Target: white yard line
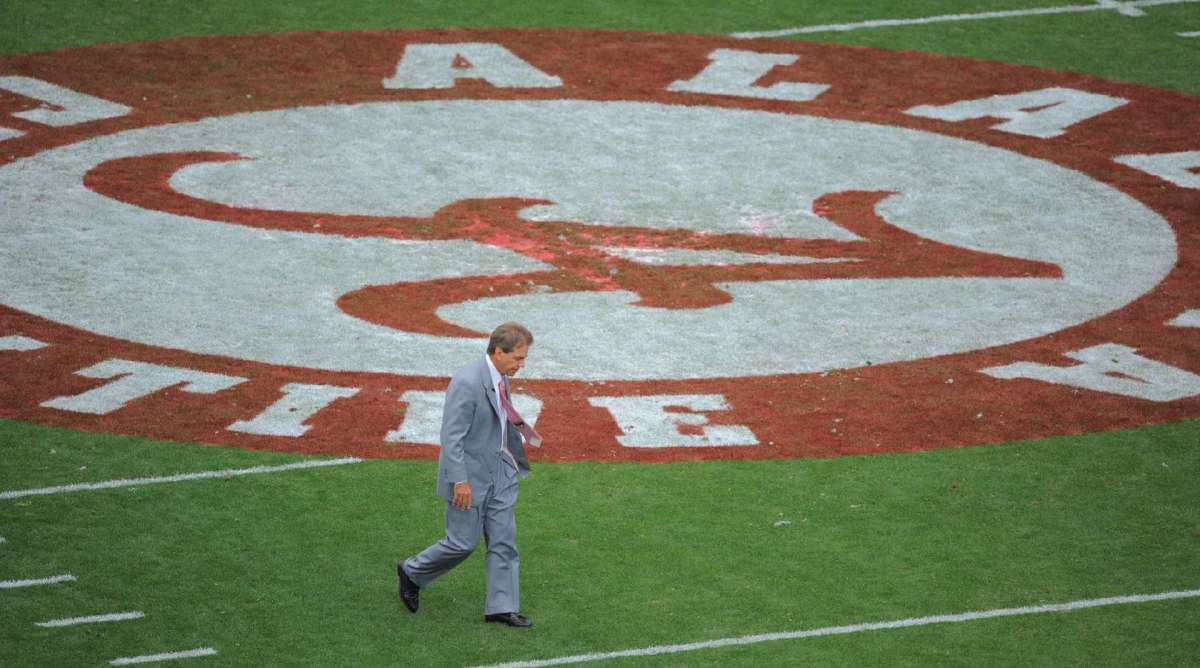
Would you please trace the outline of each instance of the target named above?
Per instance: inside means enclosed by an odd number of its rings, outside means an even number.
[[[1177,33],[1178,36],[1188,38],[1196,37],[1200,37],[1200,31],[1193,32],[1181,32]]]
[[[246,475],[275,473],[296,470],[360,463],[362,459],[352,457],[335,459],[311,460],[276,466],[262,466],[240,469],[231,469],[199,472],[166,476],[115,480],[93,483],[87,483],[41,488],[0,492],[0,501],[38,495],[45,495],[170,483],[217,478],[226,478]]]
[[[58,619],[35,623],[36,626],[48,628],[54,628],[72,626],[84,624],[105,623],[140,619],[146,616],[140,611],[132,611],[134,612],[115,613],[100,615]]]
[[[1115,10],[1120,14],[1131,17],[1140,17],[1145,16],[1145,12],[1131,5],[1127,2],[1123,2],[1116,0],[1094,0],[1096,4]]]
[[[6,589],[48,585],[52,585],[67,582],[71,582],[76,580],[75,576],[69,574],[65,574],[46,578],[36,579],[16,580],[0,581],[0,589]]]
[[[1200,590],[1187,590],[1145,595],[1135,595],[1073,601],[1067,603],[987,610],[945,615],[939,615],[882,622],[865,623],[808,630],[754,635],[682,644],[657,646],[609,652],[567,656],[545,659],[493,664],[481,668],[531,668],[599,661],[617,658],[659,655],[767,642],[859,633],[864,632],[950,623],[957,623],[985,619],[1072,611],[1098,607],[1200,597]]]
[[[131,657],[126,657],[114,659],[109,662],[112,665],[128,665],[157,662],[217,655],[217,650],[210,648],[199,648],[194,650],[165,653],[150,655]]]
[[[763,38],[827,32],[837,32],[886,27],[925,25],[937,23],[969,21],[1101,11],[1115,11],[1129,15],[1143,7],[1200,2],[1200,0],[1135,0],[1130,2],[1098,2],[1093,4],[1069,5],[962,14],[955,14],[905,19],[883,19],[849,23],[797,27],[765,31],[733,33],[731,36],[739,38]]]

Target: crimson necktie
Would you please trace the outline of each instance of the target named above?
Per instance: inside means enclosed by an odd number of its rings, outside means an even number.
[[[499,384],[499,397],[501,406],[507,416],[510,423],[517,428],[520,433],[524,436],[526,442],[535,447],[540,447],[542,443],[542,438],[531,426],[526,423],[513,406],[509,398],[507,384],[506,380],[502,380]]]

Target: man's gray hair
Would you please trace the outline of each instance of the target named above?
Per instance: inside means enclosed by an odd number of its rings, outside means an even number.
[[[510,353],[520,345],[531,346],[534,340],[532,333],[526,328],[517,322],[507,322],[500,325],[492,332],[488,345],[487,351],[489,355],[498,348],[506,353]]]

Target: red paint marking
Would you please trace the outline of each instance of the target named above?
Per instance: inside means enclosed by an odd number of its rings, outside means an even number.
[[[1200,338],[1193,329],[1164,326],[1182,311],[1197,307],[1195,286],[1200,284],[1200,237],[1193,232],[1200,196],[1112,163],[1114,155],[1194,150],[1200,131],[1200,100],[1180,93],[992,62],[791,41],[742,41],[719,37],[560,30],[449,30],[275,35],[166,40],[142,44],[115,44],[4,58],[0,72],[39,78],[131,106],[133,115],[56,129],[10,117],[33,106],[26,98],[0,93],[0,116],[26,135],[5,141],[0,165],[59,146],[128,129],[304,105],[408,100],[513,99],[629,100],[804,114],[902,127],[958,137],[1060,164],[1118,188],[1157,211],[1176,229],[1180,263],[1156,290],[1123,309],[1058,333],[1015,344],[919,361],[813,374],[710,380],[594,383],[520,380],[517,388],[546,402],[538,426],[548,446],[531,454],[539,459],[656,462],[681,459],[776,458],[908,451],[1122,428],[1200,417],[1200,398],[1160,404],[1033,382],[1002,382],[977,370],[1020,360],[1063,365],[1063,352],[1113,340],[1136,348],[1148,357],[1199,373]],[[470,239],[517,252],[552,266],[554,270],[480,281],[456,280],[365,287],[340,298],[346,312],[395,328],[451,337],[473,334],[437,319],[436,308],[482,295],[519,294],[533,288],[566,291],[631,290],[649,307],[698,308],[729,298],[713,285],[732,280],[970,276],[1055,278],[1058,267],[942,246],[885,224],[874,209],[884,193],[830,193],[816,203],[816,214],[861,236],[862,242],[807,241],[583,225],[570,221],[529,223],[518,216],[533,200],[469,200],[455,203],[425,219],[246,210],[185,197],[169,188],[169,175],[190,164],[242,159],[226,152],[144,156],[99,165],[86,179],[94,191],[144,208],[233,224],[296,232],[412,239]],[[433,447],[387,444],[382,436],[399,425],[402,392],[444,390],[446,379],[282,367],[113,340],[0,305],[0,335],[22,334],[53,344],[38,351],[0,353],[0,417],[105,432],[304,453],[417,458],[437,456]],[[611,415],[589,404],[589,397],[651,394],[719,394],[731,409],[707,414],[711,424],[749,425],[762,444],[754,447],[663,450],[621,448]],[[903,109],[1053,86],[1077,88],[1127,98],[1131,104],[1046,140],[992,131],[989,118],[957,124],[905,115]],[[383,89],[406,45],[419,42],[497,42],[565,83],[561,89],[505,89],[464,80],[451,89],[404,91]],[[112,356],[251,378],[217,397],[167,390],[101,417],[40,408],[40,402],[107,383],[73,373]],[[716,47],[799,54],[797,65],[775,68],[756,85],[796,80],[830,83],[830,90],[807,104],[665,92],[670,83],[695,76]],[[291,382],[361,387],[362,391],[313,417],[311,431],[300,439],[251,436],[224,430],[235,420],[250,419],[279,398],[282,385]],[[649,267],[597,252],[598,245],[855,258],[853,263],[787,266]],[[399,300],[411,315],[397,318]]]
[[[915,235],[887,223],[876,211],[876,205],[894,193],[850,191],[825,195],[814,202],[815,213],[861,238],[855,241],[782,239],[743,234],[720,234],[566,222],[528,222],[518,216],[522,208],[551,202],[525,199],[466,200],[446,206],[429,218],[358,216],[241,208],[194,198],[170,187],[172,174],[189,165],[241,159],[231,154],[180,153],[142,156],[113,160],[97,166],[86,175],[85,184],[97,193],[144,209],[266,229],[360,237],[375,236],[413,240],[465,239],[509,250],[553,266],[555,270],[502,277],[474,277],[367,287],[339,298],[339,307],[355,317],[401,330],[445,336],[483,336],[444,321],[435,312],[442,306],[484,298],[524,294],[535,288],[554,293],[627,290],[640,296],[635,305],[674,309],[703,308],[728,303],[732,298],[715,284],[732,281],[811,280],[837,278],[1019,277],[1062,278],[1061,269],[1051,264],[959,248]],[[729,250],[747,254],[773,253],[804,258],[847,260],[835,263],[680,266],[651,266],[600,251],[600,245],[648,249]]]

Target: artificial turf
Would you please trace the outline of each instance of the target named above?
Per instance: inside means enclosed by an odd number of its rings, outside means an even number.
[[[6,642],[0,648],[4,665],[83,665],[105,658],[199,647],[218,649],[222,665],[469,665],[1113,596],[1194,589],[1200,566],[1200,505],[1195,482],[1200,466],[1192,422],[1108,434],[903,455],[764,462],[540,465],[522,488],[519,513],[524,610],[537,624],[529,634],[482,623],[482,558],[478,554],[423,594],[421,612],[410,616],[396,600],[394,563],[438,537],[441,502],[433,494],[434,465],[426,462],[372,461],[335,468],[6,500],[0,572],[12,579],[71,572],[77,582],[3,592]],[[874,632],[858,637],[794,640],[659,659],[654,665],[715,665],[732,657],[749,662],[866,665],[1021,663],[1048,665],[1141,662],[1181,665],[1194,657],[1199,601],[1187,600],[929,628]],[[165,473],[278,461],[279,456],[84,434],[51,428],[5,425],[0,483],[8,491],[29,481],[21,462],[37,463],[40,483],[99,480],[140,460]],[[144,620],[66,629],[39,629],[35,621],[126,610],[145,611]]]
[[[380,461],[310,471],[0,500],[0,581],[70,573],[79,579],[55,586],[0,590],[0,665],[93,665],[123,656],[210,647],[220,653],[195,665],[468,665],[1118,595],[1196,589],[1200,584],[1200,421],[1126,431],[905,455],[786,461],[653,465],[562,464],[537,466],[519,505],[525,610],[537,625],[526,633],[482,624],[482,560],[478,555],[425,593],[420,614],[406,614],[395,596],[394,562],[430,542],[441,529],[432,462]],[[0,3],[0,53],[16,54],[90,44],[212,34],[469,26],[538,26],[713,33],[1066,4],[1050,1],[869,3],[497,2],[126,2]],[[1200,602],[1185,600],[772,643],[613,662],[617,665],[1187,665],[1197,663]],[[1110,11],[812,34],[804,39],[954,54],[1080,72],[1200,94],[1200,40],[1179,38],[1177,32],[1200,30],[1200,4],[1149,7],[1141,18]],[[0,491],[296,461],[297,456],[168,443],[0,422]],[[144,620],[46,630],[34,622],[126,610],[143,611]]]

